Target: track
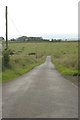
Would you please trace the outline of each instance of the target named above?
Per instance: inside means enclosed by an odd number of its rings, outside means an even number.
[[[54,66],[51,62],[51,57],[49,56],[47,56],[45,63],[35,68],[28,73],[23,75],[15,80],[12,81],[5,84],[3,84],[2,93],[3,102],[2,113],[3,118],[77,118],[78,116],[78,87],[73,84],[69,81],[64,78],[56,71]]]

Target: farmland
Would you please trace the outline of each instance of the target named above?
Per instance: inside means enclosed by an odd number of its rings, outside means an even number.
[[[39,43],[25,42],[19,43],[21,42],[15,43],[17,42],[9,42],[9,49],[13,51],[14,51],[14,55],[11,55],[10,57],[10,61],[9,66],[8,68],[4,68],[3,71],[2,78],[3,76],[3,82],[6,82],[10,80],[14,79],[23,74],[26,73],[36,66],[40,64],[44,63],[46,56],[50,55],[52,59],[52,63],[56,64],[55,65],[55,67],[62,75],[66,75],[75,76],[78,74],[78,42],[43,42]],[[29,53],[35,53],[35,55],[29,55]],[[3,43],[3,47],[4,49],[4,45]],[[80,71],[79,72],[80,74]]]

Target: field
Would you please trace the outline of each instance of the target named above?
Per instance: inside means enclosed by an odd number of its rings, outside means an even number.
[[[69,75],[74,76],[78,75],[78,42],[48,42],[34,43],[30,43],[24,42],[26,43],[21,43],[9,42],[9,50],[10,48],[13,52],[14,50],[14,55],[10,56],[10,64],[9,68],[4,68],[3,70],[2,79],[3,77],[3,82],[6,82],[10,80],[14,79],[23,74],[26,73],[36,66],[42,63],[44,63],[46,56],[50,55],[52,59],[52,63],[54,63],[57,70],[63,75]],[[35,55],[29,55],[29,53],[35,53]],[[4,49],[4,45],[3,43],[3,47]],[[80,71],[79,72],[80,74]]]

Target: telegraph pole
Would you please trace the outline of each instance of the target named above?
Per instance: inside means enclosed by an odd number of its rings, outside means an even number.
[[[8,14],[7,16],[8,12],[8,9],[6,5],[6,12],[5,10],[6,18],[6,49],[8,49]]]

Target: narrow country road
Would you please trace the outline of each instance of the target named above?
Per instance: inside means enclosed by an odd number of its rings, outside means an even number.
[[[51,57],[49,56],[47,56],[45,63],[35,68],[28,73],[23,75],[15,80],[12,81],[7,83],[3,84],[2,89],[2,114],[3,118],[78,118],[78,87],[73,84],[69,81],[64,78],[56,71],[54,66],[51,62]]]

